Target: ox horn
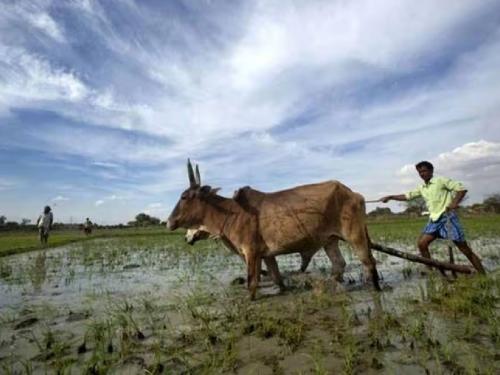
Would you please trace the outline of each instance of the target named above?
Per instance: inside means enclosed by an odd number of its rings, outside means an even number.
[[[192,165],[189,158],[188,159],[188,165],[187,163],[188,175],[189,179],[190,187],[196,186],[197,183],[196,182],[195,176],[194,174]]]
[[[201,186],[201,181],[199,169],[198,164],[196,164],[195,169],[195,179],[197,184]]]

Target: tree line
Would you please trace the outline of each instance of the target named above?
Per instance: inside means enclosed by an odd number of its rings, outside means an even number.
[[[149,215],[144,213],[140,213],[135,216],[135,220],[129,221],[126,225],[122,224],[107,226],[98,225],[97,223],[93,223],[93,227],[113,227],[120,228],[128,226],[137,227],[142,227],[160,225],[166,224],[158,218]],[[36,228],[36,223],[32,223],[30,219],[23,218],[20,222],[14,221],[8,221],[6,215],[0,215],[0,228],[4,230],[13,229],[25,229],[27,230]],[[57,222],[52,226],[56,229],[81,229],[84,223],[65,223]]]

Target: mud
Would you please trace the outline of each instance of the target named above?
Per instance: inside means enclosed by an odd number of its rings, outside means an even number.
[[[267,279],[263,280],[256,302],[250,302],[244,285],[232,281],[245,275],[243,262],[215,243],[206,242],[190,248],[163,239],[97,240],[50,250],[3,258],[0,263],[0,368],[2,373],[145,373],[236,373],[240,374],[347,373],[453,373],[470,372],[499,373],[498,343],[500,337],[498,315],[498,272],[493,272],[495,285],[484,301],[492,300],[492,319],[461,315],[458,307],[453,315],[435,303],[448,304],[436,290],[446,294],[449,282],[424,267],[382,254],[376,254],[384,291],[379,294],[364,284],[360,264],[347,248],[341,248],[348,264],[344,284],[335,283],[330,277],[330,262],[322,252],[316,255],[305,274],[299,273],[300,257],[296,255],[283,256],[278,259],[288,290],[283,294]],[[491,272],[498,269],[500,239],[490,238],[471,243]],[[410,243],[394,243],[386,245],[402,250],[415,251]],[[446,246],[442,243],[432,255],[446,259]],[[466,262],[459,254],[456,262]]]

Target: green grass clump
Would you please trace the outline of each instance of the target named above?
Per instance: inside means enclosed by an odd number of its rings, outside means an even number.
[[[452,284],[441,280],[433,283],[432,290],[429,294],[429,300],[435,306],[439,306],[440,310],[447,313],[452,314],[455,318],[459,316],[472,316],[484,322],[490,321],[492,317],[498,317],[497,311],[500,298],[500,274],[498,271],[490,275],[476,275],[473,277],[462,277]]]

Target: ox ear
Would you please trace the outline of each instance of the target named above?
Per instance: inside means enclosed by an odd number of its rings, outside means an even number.
[[[188,161],[187,165],[190,188],[191,187],[197,186],[197,184],[193,170],[193,168],[189,158],[188,157]]]

